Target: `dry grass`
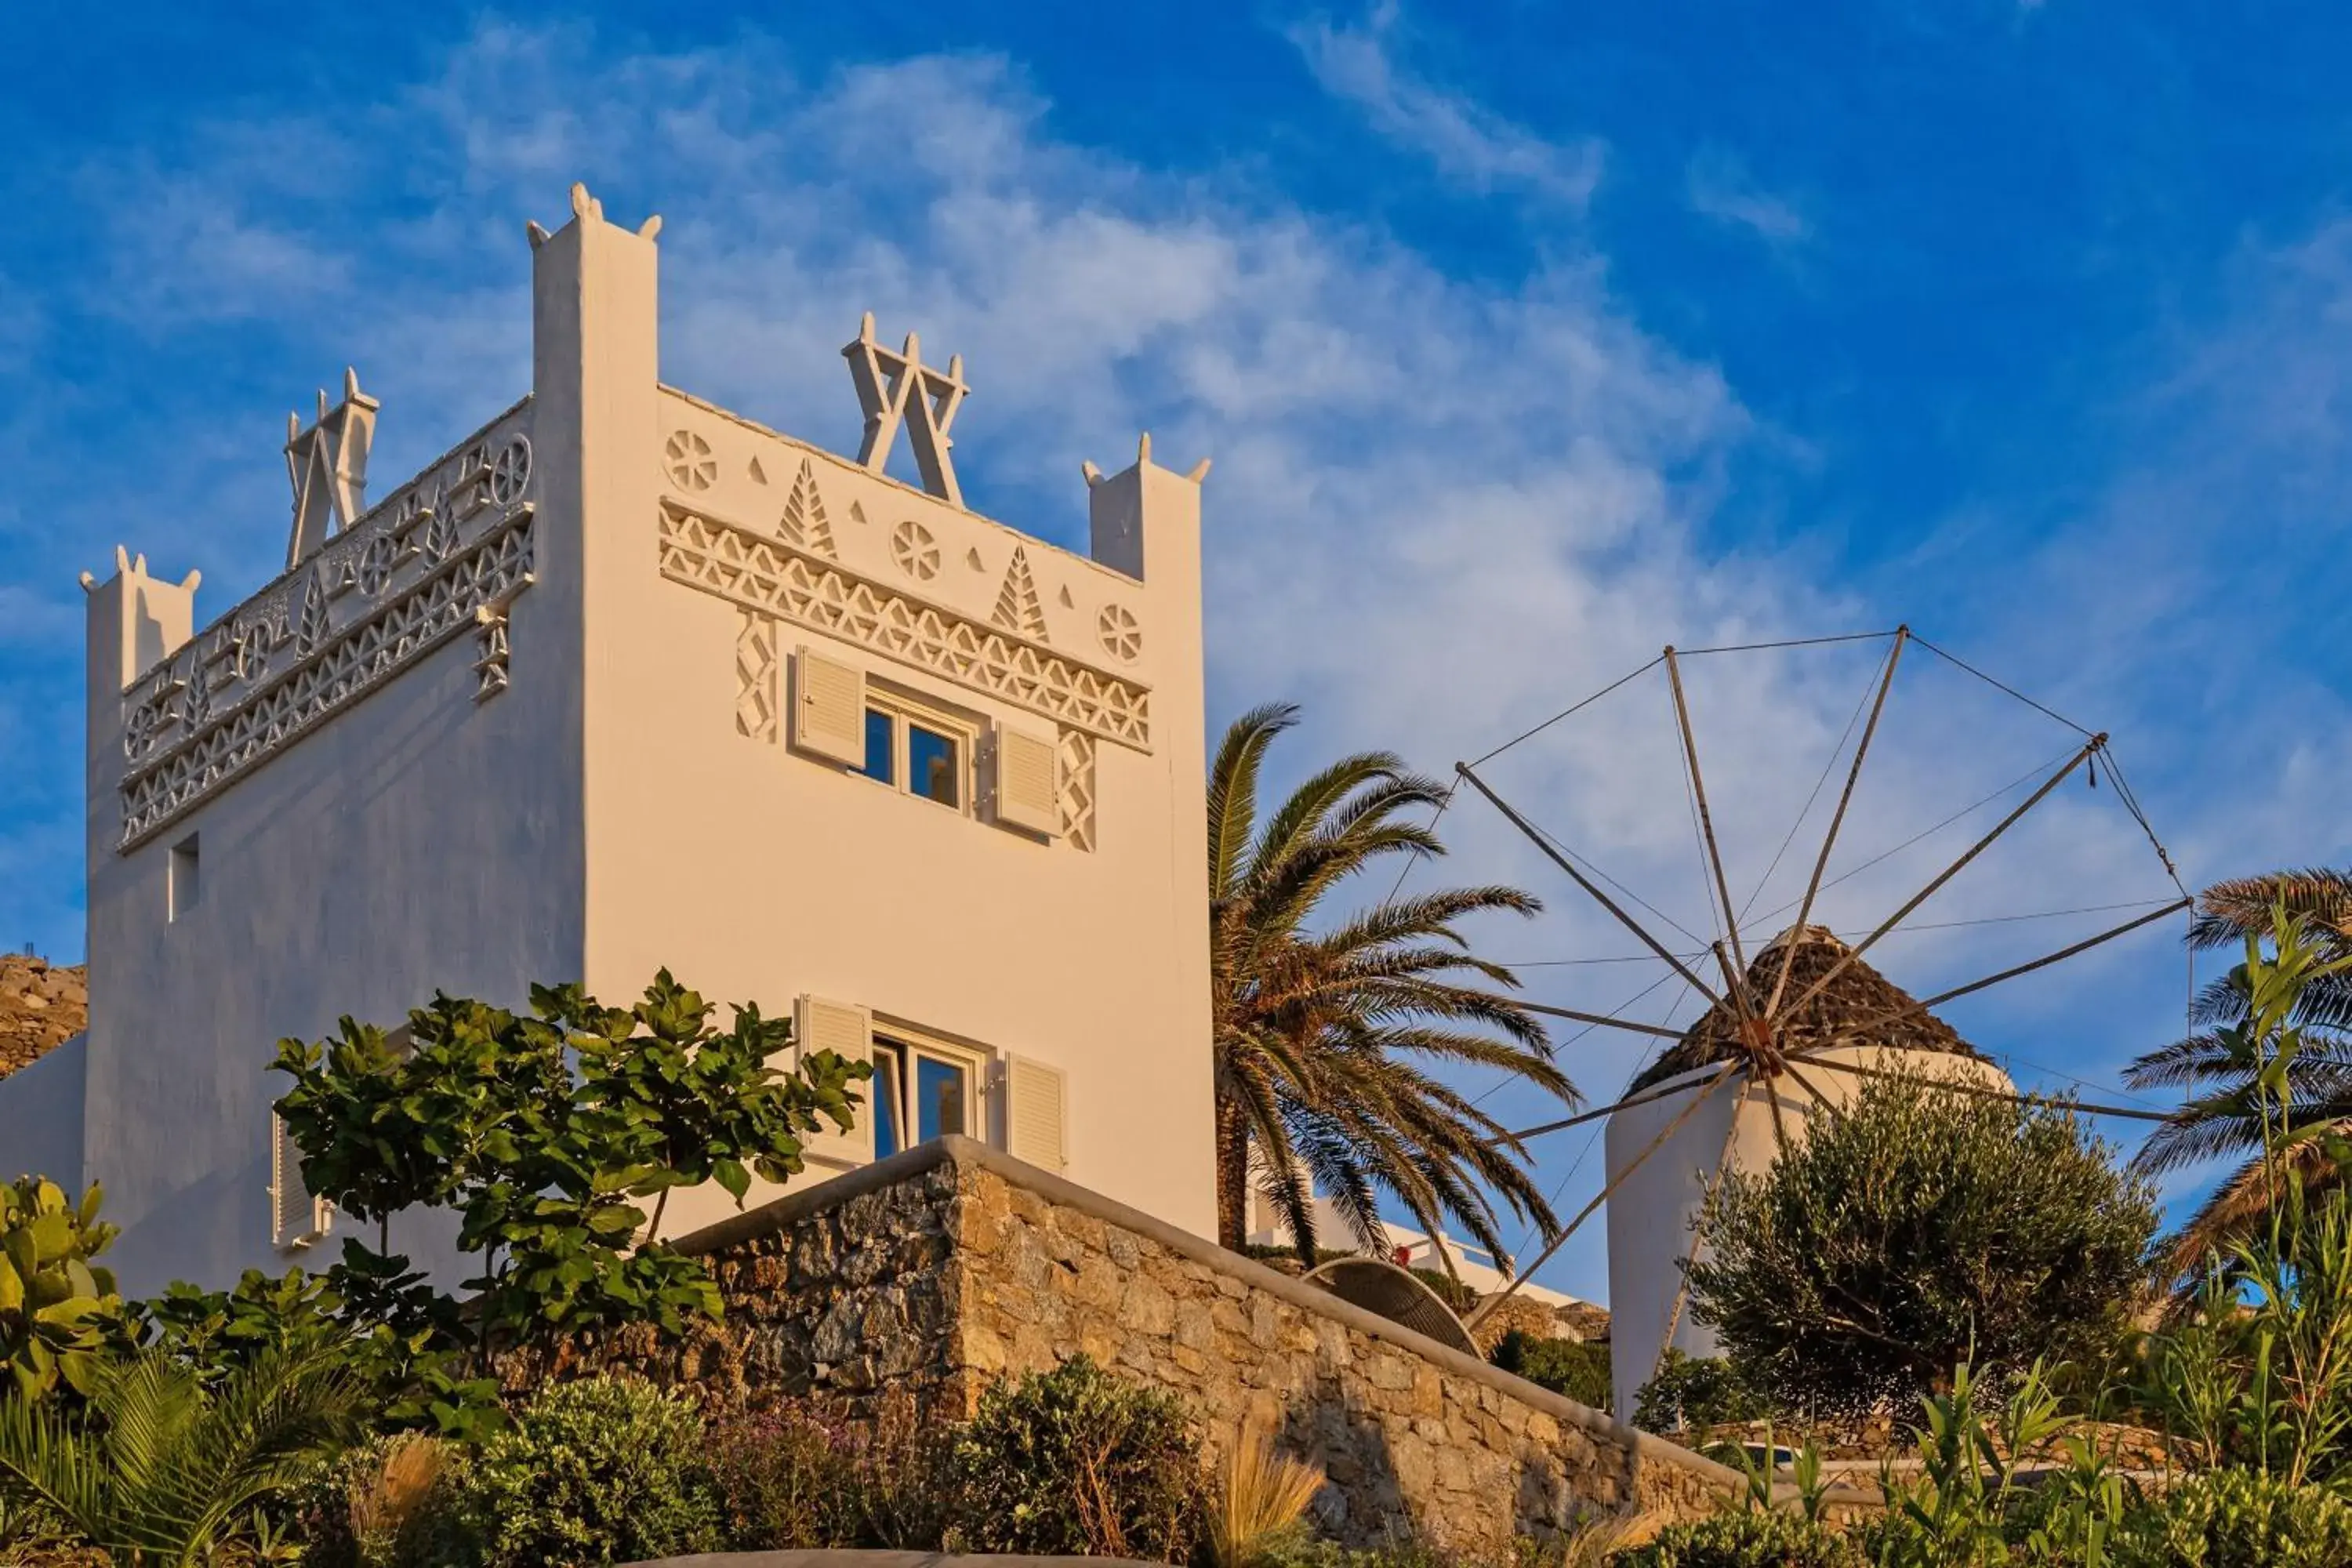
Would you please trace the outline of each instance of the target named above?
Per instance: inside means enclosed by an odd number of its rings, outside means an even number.
[[[1308,1505],[1326,1479],[1318,1467],[1275,1455],[1269,1434],[1244,1428],[1233,1447],[1219,1497],[1210,1521],[1210,1546],[1216,1568],[1251,1568],[1274,1543],[1297,1530]]]
[[[425,1501],[443,1468],[444,1452],[440,1441],[422,1434],[409,1434],[394,1440],[373,1472],[353,1478],[349,1489],[350,1523],[354,1539],[362,1543],[396,1540]]]

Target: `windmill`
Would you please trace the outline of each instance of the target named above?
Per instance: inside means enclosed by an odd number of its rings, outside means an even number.
[[[1621,1411],[1675,1345],[1704,1352],[1708,1339],[1689,1322],[1685,1271],[1698,1244],[1688,1220],[1731,1169],[1763,1165],[1801,1139],[1812,1114],[1832,1114],[1869,1079],[1927,1079],[1958,1093],[2032,1100],[1933,1014],[1937,1006],[2050,967],[2189,909],[2193,902],[2116,765],[2108,742],[1902,627],[1890,632],[1679,651],[1670,646],[1655,659],[1482,758],[1455,765],[1459,782],[1483,798],[1594,903],[1708,1005],[1703,1017],[1685,1029],[1631,1017],[1523,1002],[1532,1011],[1675,1043],[1612,1103],[1515,1133],[1520,1142],[1607,1120],[1607,1179],[1598,1194],[1468,1323],[1474,1330],[1598,1212],[1609,1206],[1612,1345]],[[1751,953],[1718,842],[1685,682],[1684,660],[1697,656],[1871,640],[1887,644],[1861,733],[1793,920]],[[1850,945],[1811,920],[1905,651],[1915,647],[2067,727],[2078,741],[2001,819]],[[1865,956],[2071,777],[2087,769],[2095,785],[2102,768],[2179,895],[2089,938],[1921,999],[1880,975]],[[1654,908],[1529,819],[1477,771],[1496,757],[1628,683],[1662,668],[1670,691],[1684,771],[1706,872],[1715,935],[1702,954],[1675,952],[1626,906]],[[2081,1114],[2158,1121],[2164,1112],[2074,1101]]]

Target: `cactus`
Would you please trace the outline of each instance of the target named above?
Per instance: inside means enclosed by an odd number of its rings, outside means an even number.
[[[49,1394],[61,1379],[77,1393],[89,1393],[106,1345],[108,1324],[121,1306],[111,1271],[90,1261],[110,1245],[118,1228],[97,1219],[102,1190],[93,1183],[77,1208],[55,1183],[28,1175],[0,1190],[0,1362],[21,1395],[36,1400]]]

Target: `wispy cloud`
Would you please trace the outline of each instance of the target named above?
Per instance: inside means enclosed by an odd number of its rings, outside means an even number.
[[[1772,247],[1794,246],[1810,238],[1813,228],[1806,216],[1791,199],[1767,190],[1756,181],[1743,159],[1727,150],[1709,147],[1692,156],[1685,168],[1685,195],[1692,210],[1717,222],[1748,230]]]
[[[1395,3],[1376,5],[1359,26],[1345,26],[1319,16],[1287,30],[1319,87],[1360,110],[1377,132],[1395,144],[1427,159],[1440,174],[1481,193],[1516,188],[1577,207],[1588,202],[1600,178],[1605,158],[1598,139],[1552,142],[1496,113],[1468,95],[1447,90],[1416,75],[1400,57],[1405,33]]]

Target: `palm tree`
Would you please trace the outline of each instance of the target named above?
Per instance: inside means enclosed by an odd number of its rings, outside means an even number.
[[[2192,948],[2212,950],[2275,936],[2284,919],[2313,968],[2285,1017],[2297,1035],[2297,1048],[2283,1066],[2285,1126],[2276,1125],[2281,1096],[2263,1084],[2262,1074],[2276,1057],[2276,1040],[2251,1025],[2253,1001],[2245,963],[2205,987],[2191,1007],[2193,1034],[2135,1059],[2124,1075],[2130,1087],[2187,1089],[2193,1098],[2143,1146],[2136,1163],[2151,1173],[2182,1168],[2228,1154],[2245,1157],[2171,1240],[2168,1262],[2177,1276],[2192,1271],[2211,1249],[2252,1232],[2269,1213],[2279,1184],[2264,1155],[2275,1142],[2284,1166],[2314,1191],[2341,1182],[2344,1173],[2335,1152],[2352,1138],[2352,872],[2313,868],[2217,882],[2202,893],[2189,938]]]
[[[87,1411],[70,1414],[57,1401],[0,1400],[0,1473],[117,1563],[188,1564],[211,1561],[217,1548],[244,1531],[257,1505],[295,1487],[314,1459],[351,1432],[356,1413],[356,1384],[333,1345],[278,1344],[209,1391],[193,1369],[157,1349],[133,1353],[103,1372]]]
[[[1395,858],[1443,854],[1432,829],[1400,818],[1442,802],[1445,791],[1386,752],[1345,756],[1303,783],[1260,827],[1256,797],[1261,763],[1273,739],[1297,722],[1296,707],[1275,703],[1248,711],[1228,730],[1211,769],[1208,790],[1219,1240],[1229,1248],[1244,1246],[1252,1181],[1276,1206],[1303,1260],[1314,1259],[1310,1182],[1328,1195],[1363,1247],[1385,1250],[1377,1197],[1390,1194],[1433,1237],[1450,1221],[1508,1268],[1490,1192],[1549,1237],[1559,1223],[1528,1173],[1526,1152],[1500,1123],[1428,1069],[1438,1064],[1488,1066],[1520,1075],[1567,1103],[1577,1099],[1534,1015],[1487,986],[1516,987],[1511,973],[1472,953],[1456,923],[1484,911],[1537,912],[1533,896],[1506,886],[1466,888],[1385,900],[1326,928],[1320,907],[1341,881]]]

